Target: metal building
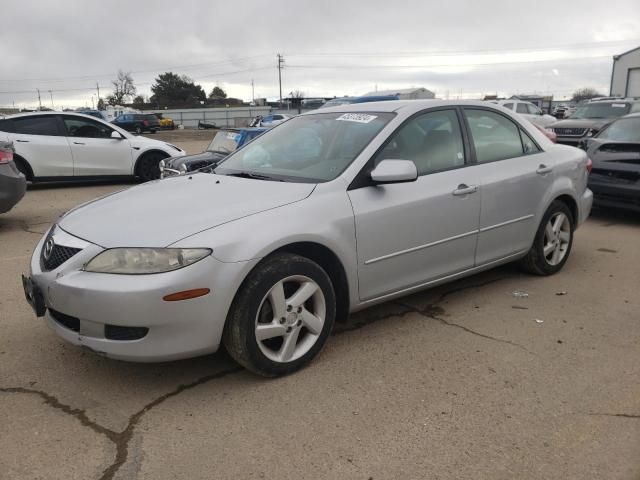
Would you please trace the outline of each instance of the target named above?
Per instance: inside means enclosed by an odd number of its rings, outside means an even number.
[[[640,46],[619,55],[613,56],[613,65],[610,88],[610,96],[635,97],[640,97]]]
[[[362,96],[380,96],[397,95],[399,99],[403,100],[412,99],[431,99],[435,97],[434,93],[429,90],[425,88],[419,87],[421,88],[409,88],[393,90],[381,90],[377,91],[369,92]]]

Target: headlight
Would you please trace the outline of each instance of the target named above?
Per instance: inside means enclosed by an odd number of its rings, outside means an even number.
[[[597,133],[598,131],[597,129],[591,128],[587,130],[587,134],[586,135],[587,137],[591,137]]]
[[[121,274],[150,274],[167,272],[179,269],[192,264],[204,258],[212,253],[212,249],[202,248],[191,249],[169,248],[114,248],[103,251],[86,264],[84,270],[89,272]]]
[[[182,163],[178,168],[180,172],[181,175],[185,175],[187,172],[187,167],[185,163]]]

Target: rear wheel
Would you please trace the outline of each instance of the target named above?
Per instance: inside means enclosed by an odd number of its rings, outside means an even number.
[[[237,294],[229,313],[223,337],[224,345],[231,356],[243,366],[257,374],[270,377],[291,373],[299,369],[314,358],[322,348],[333,327],[336,308],[335,295],[331,281],[326,272],[316,263],[302,256],[290,254],[277,254],[265,260],[250,274]]]
[[[159,179],[161,174],[159,166],[160,161],[168,157],[166,154],[159,152],[150,152],[142,157],[138,162],[136,171],[136,175],[144,182],[152,180]]]
[[[532,246],[526,257],[522,259],[521,266],[530,273],[538,275],[551,275],[561,270],[568,258],[572,247],[574,228],[574,221],[572,213],[565,203],[558,201],[554,201],[545,214],[538,229]]]

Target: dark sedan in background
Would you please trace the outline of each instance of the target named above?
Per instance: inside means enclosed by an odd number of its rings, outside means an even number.
[[[0,213],[4,213],[9,211],[21,200],[25,193],[26,189],[26,178],[18,169],[13,160],[13,146],[11,142],[4,142],[0,141]]]
[[[154,133],[161,128],[158,118],[155,114],[137,114],[127,113],[119,116],[112,121],[112,123],[125,130],[139,134],[146,132]]]
[[[584,141],[581,146],[586,150],[589,157],[593,163],[592,171],[589,177],[589,188],[594,192],[594,204],[599,206],[621,208],[640,211],[640,113],[625,116],[608,125],[593,138]]]
[[[229,128],[218,131],[205,151],[199,154],[167,159],[160,162],[161,178],[180,175],[210,166],[214,166],[228,155],[269,129],[264,127],[249,127],[247,128]]]

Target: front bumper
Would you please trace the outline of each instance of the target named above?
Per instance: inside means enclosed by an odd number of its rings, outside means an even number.
[[[146,362],[165,361],[196,356],[214,352],[219,346],[228,310],[237,289],[248,269],[252,268],[249,262],[223,263],[210,256],[190,266],[171,272],[149,275],[121,275],[84,272],[82,266],[101,251],[101,247],[88,243],[83,250],[52,271],[42,271],[40,264],[40,256],[46,235],[36,247],[31,262],[31,279],[41,290],[47,310],[45,316],[48,326],[62,338],[75,345],[82,346],[108,357],[122,360]],[[142,338],[131,340],[116,340],[107,338],[106,328],[129,327],[147,332]],[[210,294],[189,300],[169,302],[162,300],[165,295],[194,288],[210,288]]]
[[[596,206],[617,208],[636,211],[640,211],[640,181],[633,184],[624,184],[611,179],[605,176],[592,174],[589,179],[589,188],[594,192],[594,202]]]
[[[19,172],[13,163],[0,165],[0,213],[5,213],[12,209],[24,196],[26,191],[26,179],[23,174]]]

